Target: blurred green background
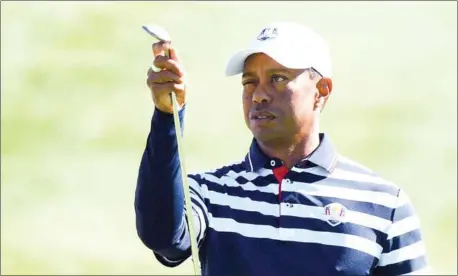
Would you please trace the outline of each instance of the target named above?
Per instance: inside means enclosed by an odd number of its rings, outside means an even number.
[[[225,63],[231,53],[243,46],[268,22],[280,20],[290,20],[306,24],[322,34],[331,46],[335,69],[334,92],[323,114],[322,130],[328,133],[341,153],[373,169],[406,190],[420,215],[431,262],[437,273],[456,274],[457,188],[457,9],[456,2],[439,3],[415,2],[364,3],[264,2],[242,3],[228,2],[1,2],[1,274],[192,274],[190,260],[175,270],[162,267],[136,236],[133,202],[138,167],[148,133],[153,106],[145,81],[146,72],[152,61],[151,39],[140,27],[149,22],[165,26],[171,34],[191,81],[186,119],[185,146],[187,167],[190,172],[206,170],[242,158],[247,151],[251,137],[243,122],[239,77],[224,77]]]

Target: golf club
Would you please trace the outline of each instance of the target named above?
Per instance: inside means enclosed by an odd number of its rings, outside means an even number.
[[[194,267],[194,271],[195,275],[200,275],[200,266],[197,243],[197,238],[194,229],[193,217],[192,212],[192,207],[190,195],[190,190],[189,185],[187,179],[187,175],[184,162],[182,144],[181,126],[178,114],[179,108],[175,92],[170,92],[173,109],[173,115],[177,141],[178,147],[178,152],[182,174],[182,180],[184,191],[186,211],[188,220],[188,226],[191,243],[191,247],[192,259]],[[157,25],[150,24],[142,26],[145,31],[157,40],[171,43],[171,38],[168,32],[163,28]],[[159,69],[152,66],[152,69],[157,72]],[[169,56],[169,52],[166,51],[165,55]]]

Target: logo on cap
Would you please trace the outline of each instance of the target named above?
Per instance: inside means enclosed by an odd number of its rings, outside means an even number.
[[[275,38],[278,34],[277,28],[264,28],[259,35],[258,34],[257,40],[265,41],[266,40]]]
[[[328,224],[329,224],[333,227],[346,222],[346,218],[347,208],[344,206],[338,203],[333,203],[326,205],[324,208],[324,218]]]

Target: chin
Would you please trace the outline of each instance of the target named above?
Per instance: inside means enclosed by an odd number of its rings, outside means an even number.
[[[268,144],[272,143],[276,143],[282,140],[284,140],[285,136],[281,134],[281,132],[273,130],[262,129],[258,129],[256,130],[252,130],[253,135],[256,140],[260,142]]]

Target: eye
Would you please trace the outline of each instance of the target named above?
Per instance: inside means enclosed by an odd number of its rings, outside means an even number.
[[[271,78],[274,83],[286,81],[287,79],[288,78],[280,75],[272,75],[272,77]]]
[[[242,83],[243,86],[247,86],[246,85],[255,83],[257,81],[250,79],[245,79],[247,80],[243,80]]]

